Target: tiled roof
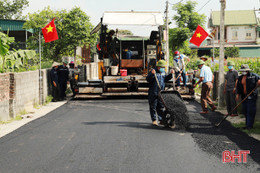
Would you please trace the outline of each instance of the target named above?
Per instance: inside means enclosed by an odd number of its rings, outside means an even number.
[[[254,10],[238,10],[236,11],[225,11],[225,25],[257,25],[258,23],[255,12]],[[220,11],[212,11],[209,23],[210,27],[217,26],[221,25],[220,24]]]

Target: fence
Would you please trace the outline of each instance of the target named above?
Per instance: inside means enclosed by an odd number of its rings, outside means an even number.
[[[0,74],[0,121],[6,121],[17,116],[21,111],[32,112],[34,105],[44,103],[48,94],[51,92],[48,86],[48,70],[41,70],[41,82],[40,77],[38,69],[37,71],[24,72],[18,73],[6,73]]]

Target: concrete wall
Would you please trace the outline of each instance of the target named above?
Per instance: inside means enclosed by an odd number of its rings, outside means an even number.
[[[7,74],[0,74],[0,121],[5,121],[9,119],[9,89],[10,85],[9,74],[5,73]]]
[[[42,70],[42,74],[41,87],[40,87],[40,83],[39,70],[35,71],[16,73],[8,73],[0,74],[0,121],[6,121],[18,115],[21,111],[32,112],[35,104],[40,104],[44,103],[49,92],[48,83],[48,74],[47,70]],[[40,93],[40,88],[42,92]]]
[[[15,91],[16,97],[15,95],[16,104],[15,108],[17,113],[22,111],[25,110],[28,112],[32,112],[33,110],[33,105],[35,104],[39,104],[39,71],[31,71],[29,72],[15,73],[16,90]]]

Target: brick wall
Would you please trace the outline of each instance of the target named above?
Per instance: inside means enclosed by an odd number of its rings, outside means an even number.
[[[48,77],[48,70],[42,70],[42,78],[41,85],[42,85],[41,89],[42,89],[41,101],[40,103],[39,70],[36,71],[25,72],[19,73],[8,73],[0,74],[0,121],[5,121],[16,116],[19,113],[24,110],[28,112],[33,111],[34,104],[44,103],[49,92],[48,93],[49,88],[48,81],[47,77]]]
[[[10,85],[9,74],[7,73],[3,74],[0,74],[0,121],[5,121],[9,119],[9,87]]]

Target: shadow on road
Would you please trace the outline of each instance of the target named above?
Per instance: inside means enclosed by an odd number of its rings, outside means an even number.
[[[160,126],[154,126],[150,123],[134,122],[115,121],[104,121],[106,122],[101,121],[99,122],[82,122],[82,124],[87,125],[105,125],[103,124],[116,125],[122,127],[138,128],[147,129],[170,131],[179,131],[177,132],[182,131],[180,130],[176,128],[176,129],[167,128],[163,126],[159,125]]]

